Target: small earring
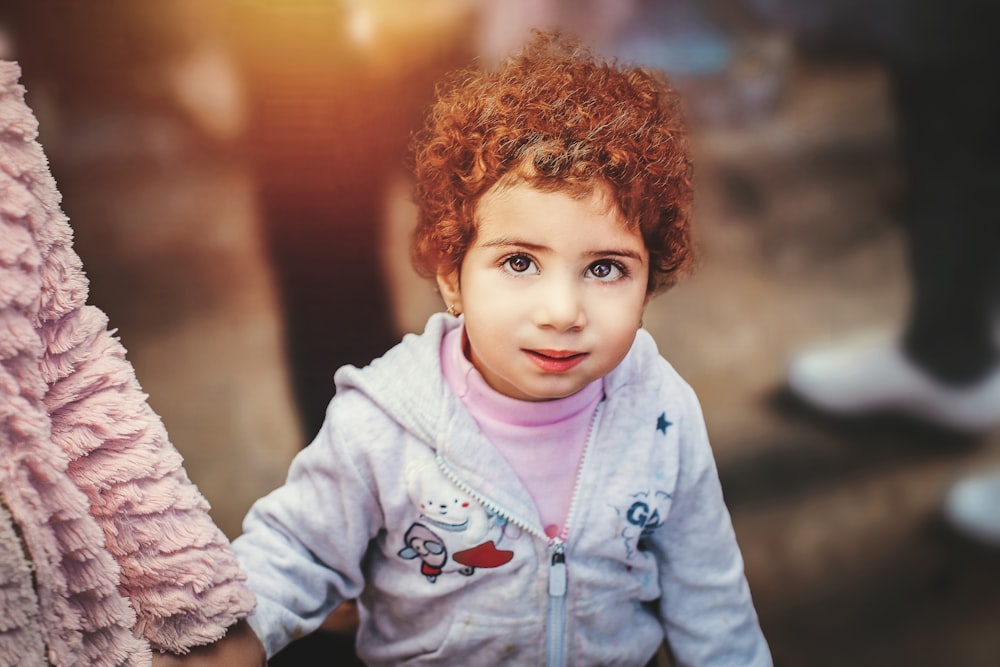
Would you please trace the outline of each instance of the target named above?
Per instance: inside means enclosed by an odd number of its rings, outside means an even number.
[[[449,304],[446,310],[448,314],[454,317],[459,317],[460,313],[454,304]]]

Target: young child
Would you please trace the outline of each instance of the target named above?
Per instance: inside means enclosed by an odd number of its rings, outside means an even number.
[[[666,639],[677,665],[769,665],[772,661],[756,617],[697,399],[640,326],[651,296],[671,285],[690,262],[691,164],[677,96],[658,74],[601,61],[572,40],[540,32],[523,51],[490,71],[463,71],[441,90],[426,125],[415,138],[415,193],[420,215],[412,249],[416,267],[436,280],[448,309],[431,317],[422,335],[411,335],[367,368],[342,367],[323,429],[293,463],[286,484],[253,505],[234,547],[258,601],[249,623],[270,655],[315,628],[342,601],[357,598],[360,616],[358,656],[371,665],[645,665]]]

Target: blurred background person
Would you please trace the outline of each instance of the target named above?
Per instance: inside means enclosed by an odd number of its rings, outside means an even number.
[[[1000,346],[997,329],[1000,282],[1000,132],[1000,86],[989,83],[1000,62],[1000,49],[993,33],[1000,24],[1000,6],[986,0],[884,0],[874,3],[813,1],[751,0],[751,4],[824,48],[867,51],[884,59],[889,75],[904,182],[902,220],[908,243],[912,296],[907,318],[899,332],[864,332],[845,341],[807,349],[792,359],[788,379],[791,390],[808,404],[836,416],[853,417],[882,412],[896,413],[932,426],[964,434],[985,434],[1000,426]],[[1000,543],[1000,472],[966,481],[946,498],[946,516],[967,534]]]
[[[906,189],[902,220],[908,236],[913,295],[909,316],[901,334],[888,338],[850,342],[833,350],[808,352],[793,362],[790,377],[791,388],[809,402],[829,412],[848,415],[880,410],[896,410],[914,418],[961,432],[984,432],[1000,424],[1000,350],[996,334],[997,282],[1000,271],[1000,209],[995,194],[1000,183],[1000,132],[995,121],[1000,114],[1000,87],[985,84],[1000,62],[1000,48],[991,36],[1000,21],[1000,7],[984,0],[921,0],[905,2],[887,1],[854,6],[843,3],[788,3],[786,17],[821,5],[833,16],[808,20],[828,39],[836,39],[839,28],[854,47],[863,46],[865,39],[885,57],[890,75]]]
[[[468,4],[441,0],[422,3],[418,12],[401,0],[316,2],[312,0],[277,3],[235,3],[230,5],[234,48],[246,74],[250,111],[246,147],[254,167],[267,247],[276,272],[288,341],[287,349],[296,398],[306,434],[311,438],[321,424],[333,389],[333,373],[343,364],[365,365],[399,339],[382,261],[385,193],[402,164],[409,135],[442,72],[467,58],[468,49],[460,34],[469,20]]]

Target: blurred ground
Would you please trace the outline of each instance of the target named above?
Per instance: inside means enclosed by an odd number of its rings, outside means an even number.
[[[697,274],[651,304],[644,323],[701,398],[764,629],[778,665],[812,667],[834,664],[985,667],[1000,664],[1000,554],[968,544],[940,523],[937,507],[949,482],[964,471],[1000,464],[1000,434],[972,442],[885,419],[842,425],[806,412],[781,393],[785,362],[797,347],[869,326],[897,328],[908,305],[905,258],[894,205],[900,185],[885,78],[874,64],[795,61],[790,66],[775,113],[744,124],[706,124],[697,132],[698,215],[704,257]],[[326,383],[350,344],[337,336],[372,308],[378,324],[358,327],[369,343],[416,328],[436,302],[431,289],[410,279],[399,241],[407,223],[407,205],[392,190],[408,123],[430,92],[430,76],[464,52],[444,47],[451,35],[420,26],[394,25],[393,56],[380,61],[328,43],[318,5],[306,3],[313,28],[305,37],[277,21],[270,27],[285,40],[243,43],[260,86],[250,99],[271,116],[250,123],[251,130],[275,132],[246,145],[191,140],[197,130],[147,107],[141,114],[92,109],[93,122],[48,111],[47,81],[24,61],[28,100],[43,121],[43,135],[92,285],[92,302],[109,312],[154,408],[161,414],[194,479],[213,505],[213,516],[232,537],[252,499],[281,482],[288,459],[311,433],[296,391],[294,359],[309,364],[302,350],[329,349],[310,369]],[[303,279],[330,283],[301,296],[294,310],[288,293],[305,263],[318,269]],[[314,72],[282,65],[295,58],[313,63]],[[308,165],[298,165],[293,148],[310,151]],[[371,25],[347,23],[362,39]],[[366,297],[340,305],[337,294]],[[368,350],[350,348],[360,363]],[[302,326],[319,333],[300,339]],[[463,25],[446,19],[449,32]]]

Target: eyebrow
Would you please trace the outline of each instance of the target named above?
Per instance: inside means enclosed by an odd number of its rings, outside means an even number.
[[[494,248],[517,247],[523,248],[534,251],[550,251],[551,249],[547,246],[533,243],[509,237],[497,237],[497,238],[484,241],[479,245],[485,248]],[[630,259],[641,262],[642,258],[639,253],[631,249],[615,248],[606,248],[587,252],[586,255],[592,258],[615,257]]]
[[[640,254],[634,251],[626,249],[607,249],[588,253],[587,254],[591,257],[596,258],[613,257],[617,258],[630,259],[640,263],[642,262],[642,258]]]
[[[532,243],[514,238],[504,236],[484,241],[478,245],[487,248],[499,248],[515,246],[535,250],[549,250],[547,246]]]

